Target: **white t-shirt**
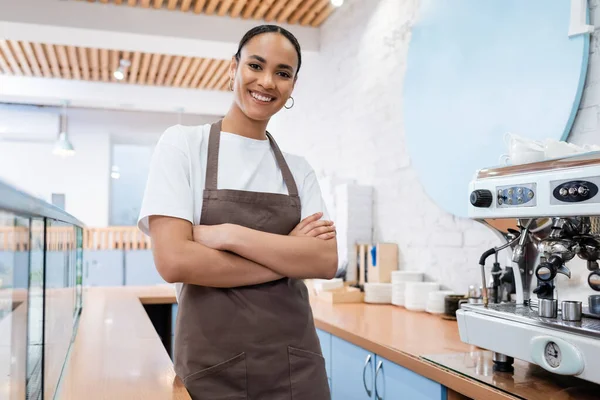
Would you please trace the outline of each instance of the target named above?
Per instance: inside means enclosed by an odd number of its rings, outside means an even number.
[[[175,217],[190,221],[194,225],[198,225],[200,221],[205,181],[210,124],[199,126],[188,126],[176,125],[167,129],[160,138],[153,153],[147,182],[137,227],[145,233],[149,235],[148,216],[159,215]],[[268,140],[257,140],[226,132],[221,132],[218,166],[218,189],[229,189],[273,193],[288,194],[287,188]],[[323,219],[329,219],[316,176],[312,168],[304,158],[299,156],[283,153],[297,185],[301,202],[301,219],[320,211],[324,212]]]

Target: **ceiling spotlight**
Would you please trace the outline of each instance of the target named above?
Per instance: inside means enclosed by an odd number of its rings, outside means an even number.
[[[345,0],[331,0],[331,4],[335,7],[339,7],[343,5],[344,1]]]
[[[118,68],[113,72],[113,76],[118,80],[123,80],[125,76],[125,72],[126,68],[130,66],[131,64],[129,60],[121,59],[119,64],[120,64]]]

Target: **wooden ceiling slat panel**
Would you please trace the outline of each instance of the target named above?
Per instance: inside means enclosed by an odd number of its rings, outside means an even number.
[[[288,1],[289,0],[277,0],[269,10],[264,17],[265,21],[270,22],[274,20],[281,11]]]
[[[214,59],[124,51],[116,49],[104,49],[4,40],[0,40],[0,73],[14,75],[30,74],[37,77],[71,79],[90,81],[117,82],[129,84],[142,84],[206,89],[211,90],[223,90],[224,83],[228,83],[228,70],[231,59]],[[114,77],[114,73],[120,65],[120,60],[131,60],[130,66],[124,69],[124,80],[118,80]]]
[[[84,47],[77,47],[78,55],[80,63],[81,68],[82,76],[84,80],[89,81],[90,79],[90,71],[87,54],[87,49]]]
[[[172,84],[172,86],[176,87],[180,87],[183,79],[190,66],[192,59],[191,57],[184,57],[179,68],[175,77],[175,79]]]
[[[3,55],[1,51],[0,52],[0,73],[5,74],[12,75],[12,72],[8,64],[5,60]]]
[[[233,4],[234,0],[224,0],[220,3],[219,8],[217,14],[217,15],[221,16],[225,16],[230,9]]]
[[[215,11],[218,4],[220,0],[209,0],[208,4],[204,12],[205,14],[212,15]]]
[[[46,51],[52,72],[55,78],[62,78],[55,50],[54,45],[50,44],[47,44],[44,46]]]
[[[119,66],[120,55],[118,50],[110,50],[110,61],[109,72],[110,78],[112,82],[117,82],[117,80],[114,76],[113,74],[117,69]]]
[[[109,73],[109,51],[106,49],[101,49],[100,52],[100,69],[101,71],[102,81],[107,82],[110,80]]]
[[[273,4],[275,0],[263,0],[255,11],[253,15],[254,20],[255,19],[262,19],[266,13]]]
[[[99,81],[100,79],[100,73],[99,54],[99,50],[96,48],[91,48],[89,49],[89,53],[91,72],[91,77],[93,81]]]
[[[196,0],[196,3],[194,9],[194,13],[196,13],[198,14],[202,12],[204,8],[206,1],[207,0]]]
[[[39,77],[43,75],[38,61],[32,47],[30,42],[21,42],[21,46],[29,64],[32,70],[34,76]]]
[[[174,56],[164,83],[165,86],[171,86],[172,83],[178,70],[183,58],[182,56]]]
[[[224,74],[223,75],[216,86],[215,89],[220,90],[225,90],[229,91],[229,82],[230,78],[228,73]]]
[[[291,0],[288,4],[279,15],[277,18],[277,23],[282,23],[286,22],[290,15],[296,10],[298,6],[303,0]]]
[[[169,66],[173,57],[170,55],[164,55],[162,59],[158,75],[156,81],[156,85],[161,86],[163,85],[165,78],[167,71],[168,73]]]
[[[148,73],[152,55],[151,53],[144,53],[142,59],[142,61],[140,71],[138,77],[138,84],[142,84],[142,85],[146,84],[147,78]]]
[[[133,55],[130,68],[129,80],[127,81],[131,84],[136,84],[138,79],[138,73],[140,65],[141,56],[141,52],[137,51],[133,53]]]
[[[221,60],[221,64],[207,84],[206,88],[210,90],[214,89],[217,84],[221,79],[224,75],[228,76],[228,68],[231,64],[225,60]]]
[[[335,8],[332,4],[328,4],[316,17],[311,23],[311,26],[316,27],[320,27],[327,18],[332,14],[335,9]]]
[[[75,47],[73,46],[67,46],[67,51],[68,61],[70,65],[71,71],[73,75],[74,79],[79,80],[81,79],[81,71],[79,66],[79,62],[77,58],[77,52]]]
[[[235,4],[232,9],[230,15],[233,18],[238,18],[240,15],[242,10],[247,3],[247,0],[236,0]]]
[[[119,56],[119,52],[117,52],[119,63],[117,66],[117,69],[120,64],[120,60],[126,60],[130,62],[131,64],[131,52],[127,51],[123,51]],[[119,81],[124,83],[127,82],[130,76],[130,67],[124,67],[123,71],[124,75],[123,80]]]
[[[62,76],[65,79],[71,79],[72,76],[69,64],[65,46],[61,45],[55,45],[55,49],[57,54]]]
[[[199,83],[198,88],[204,89],[212,77],[216,70],[220,67],[222,62],[227,62],[224,60],[214,60],[211,64]]]
[[[193,78],[190,84],[190,87],[195,88],[197,87],[202,77],[203,77],[211,63],[212,63],[212,59],[206,58],[202,59],[202,60],[201,64]]]
[[[146,84],[151,85],[155,85],[157,77],[158,69],[160,66],[162,56],[159,54],[153,54],[152,57],[149,71],[147,79]]]
[[[291,14],[288,20],[288,23],[293,24],[297,23],[306,13],[317,1],[318,0],[306,0],[304,3]]]
[[[44,77],[48,78],[52,77],[52,74],[50,70],[49,64],[43,49],[42,44],[38,43],[32,43],[35,54],[35,56],[39,63]]]
[[[228,15],[233,18],[247,18],[262,19],[268,22],[275,20],[279,23],[285,23],[294,24],[299,23],[316,27],[320,26],[335,10],[334,6],[330,4],[330,0],[87,0],[91,2],[99,1],[103,3],[126,4],[139,7],[160,9],[164,7],[170,10],[177,10],[183,12],[192,11],[197,14],[204,13],[210,15],[216,14],[222,17]]]
[[[187,88],[198,70],[199,67],[202,60],[201,58],[195,57],[192,62],[186,73],[184,78],[181,84],[181,87]]]
[[[2,39],[0,39],[0,50],[4,55],[5,60],[7,61],[14,75],[23,75],[23,73],[20,68],[13,55],[11,50],[8,45],[6,40]]]
[[[303,27],[304,26],[308,25],[311,21],[313,21],[318,14],[329,4],[330,4],[330,0],[320,0],[317,4],[310,9],[302,18],[300,23]]]
[[[260,3],[261,0],[249,0],[242,14],[242,18],[247,19],[251,17],[256,9]]]
[[[184,12],[188,12],[190,9],[190,5],[191,7],[192,0],[182,0],[181,8],[179,9]]]
[[[22,70],[26,76],[32,76],[33,74],[28,62],[27,61],[20,44],[18,41],[9,40],[8,42],[13,51],[13,55],[14,55]]]

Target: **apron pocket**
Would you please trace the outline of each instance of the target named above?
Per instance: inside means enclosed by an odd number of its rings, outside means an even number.
[[[326,400],[330,399],[329,385],[326,374],[325,363],[324,357],[317,353],[288,346],[288,353],[290,368],[290,375],[292,400]]]
[[[246,356],[244,352],[230,359],[208,368],[191,374],[183,379],[185,385],[193,400],[207,399],[214,400],[247,400],[247,385]]]

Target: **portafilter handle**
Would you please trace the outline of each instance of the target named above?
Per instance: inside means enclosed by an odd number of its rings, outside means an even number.
[[[571,273],[569,269],[565,266],[562,258],[558,256],[553,255],[545,262],[540,263],[536,269],[535,272],[536,277],[541,281],[546,282],[552,281],[556,277],[557,273],[561,273],[569,278],[571,277]]]

